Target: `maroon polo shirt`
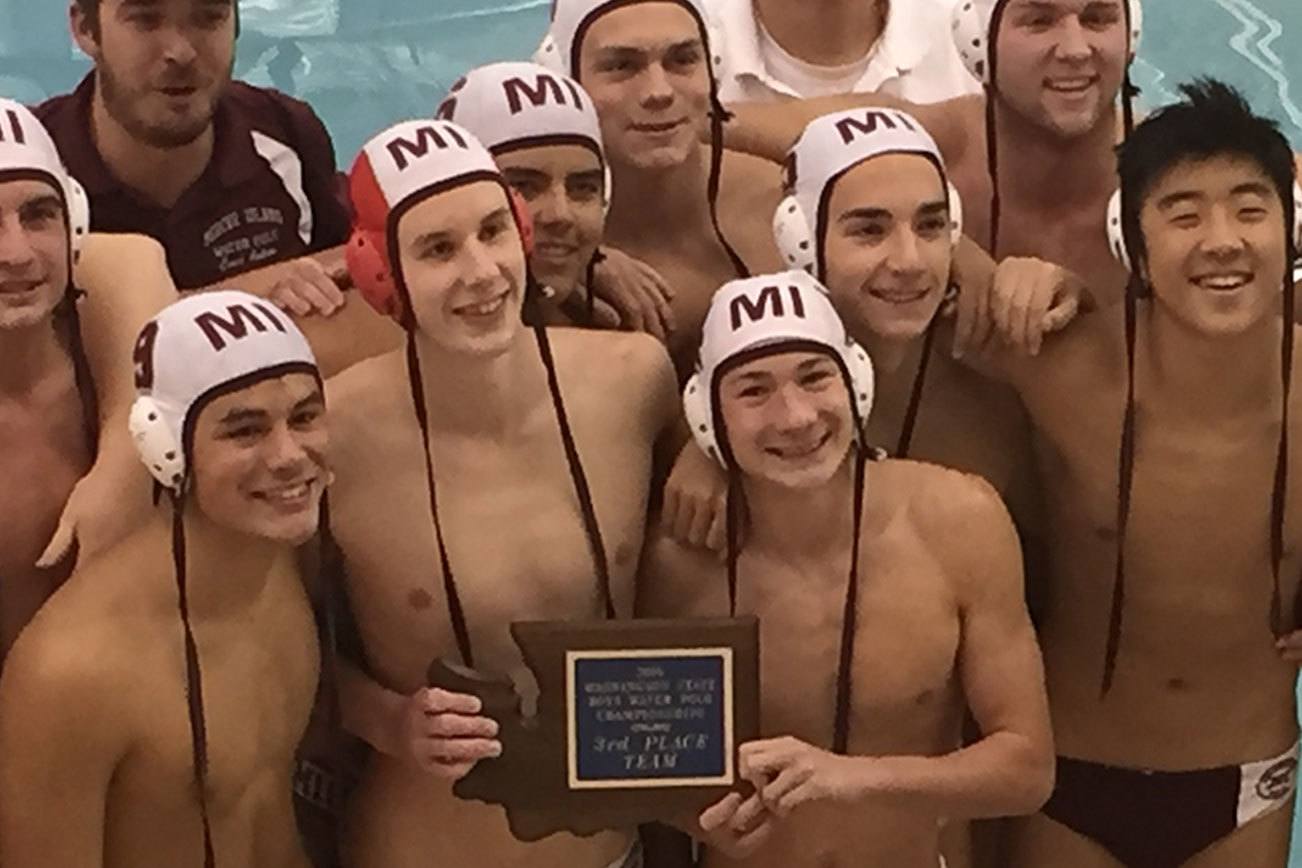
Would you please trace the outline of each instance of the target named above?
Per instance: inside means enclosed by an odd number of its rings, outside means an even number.
[[[214,113],[214,147],[212,159],[202,175],[169,210],[150,203],[113,176],[95,147],[90,124],[94,80],[92,71],[72,93],[50,99],[33,110],[51,134],[70,173],[80,181],[90,196],[92,231],[146,234],[163,244],[175,283],[182,290],[207,286],[245,271],[344,244],[348,237],[350,218],[337,177],[332,141],[319,118],[307,104],[273,90],[231,81]]]

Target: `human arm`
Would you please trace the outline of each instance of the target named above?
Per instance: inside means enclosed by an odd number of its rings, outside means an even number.
[[[617,326],[633,331],[645,332],[665,343],[677,326],[671,307],[675,294],[659,273],[649,265],[613,247],[602,247],[598,255],[599,259],[593,270],[593,286],[588,288],[598,302],[604,302],[619,315]]]
[[[981,116],[984,97],[966,97],[930,104],[915,104],[877,92],[860,92],[813,98],[736,104],[727,106],[731,117],[723,126],[724,145],[728,148],[768,159],[783,164],[791,147],[813,120],[828,114],[859,108],[891,108],[907,112],[921,122],[936,141],[947,163],[954,165],[965,150],[976,128],[971,123]]]
[[[952,819],[970,819],[1030,814],[1041,806],[1052,790],[1054,759],[1042,665],[1035,635],[1024,605],[1021,558],[1016,533],[996,493],[986,484],[968,476],[967,492],[946,491],[947,505],[933,501],[936,513],[952,516],[933,532],[942,533],[947,544],[936,552],[955,576],[962,628],[958,667],[968,704],[983,737],[975,743],[940,756],[843,757],[788,738],[744,744],[741,755],[742,774],[762,788],[763,800],[780,816],[807,801],[828,800],[851,802],[871,799]]]
[[[454,693],[437,688],[422,688],[407,696],[385,688],[351,662],[340,660],[339,665],[339,685],[342,723],[345,729],[368,743],[376,751],[414,766],[436,776],[455,781],[465,776],[479,760],[500,756],[502,747],[497,738],[499,725],[490,718],[481,715],[482,703],[473,695]]]
[[[177,296],[161,245],[145,236],[92,234],[88,236],[73,275],[73,284],[86,293],[79,303],[80,334],[98,403],[98,436],[95,460],[89,472],[73,487],[54,533],[37,564],[45,568],[61,560],[77,541],[82,559],[107,547],[133,528],[149,511],[149,486],[129,434],[127,421],[135,396],[133,349],[142,326]]]
[[[725,544],[725,523],[727,504],[727,479],[721,467],[704,453],[692,438],[682,445],[666,484],[660,519],[661,529],[684,545],[721,552]]]
[[[45,624],[30,626],[9,654],[0,686],[0,829],[0,863],[9,868],[100,868],[103,864],[106,803],[110,781],[126,744],[110,705],[120,693],[93,672],[95,656],[65,640],[51,649]]]
[[[196,291],[208,291],[227,288],[234,288],[271,301],[282,309],[300,317],[308,317],[318,313],[328,317],[338,312],[345,304],[344,289],[352,286],[344,259],[344,249],[341,245],[317,253],[284,261],[230,276]]]

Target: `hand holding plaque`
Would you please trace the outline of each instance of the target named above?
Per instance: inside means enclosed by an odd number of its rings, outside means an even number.
[[[715,804],[737,784],[737,746],[758,733],[758,625],[754,618],[686,621],[525,622],[510,628],[540,686],[537,717],[521,717],[519,699],[510,687],[436,661],[429,672],[431,686],[478,695],[484,703],[483,713],[498,720],[502,757],[482,761],[453,787],[457,796],[505,806],[513,835],[528,842],[562,830],[582,835],[654,821],[671,822]]]

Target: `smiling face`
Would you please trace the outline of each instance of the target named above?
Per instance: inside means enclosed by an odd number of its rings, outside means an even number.
[[[178,147],[192,142],[209,129],[218,100],[229,81],[234,60],[235,20],[233,0],[103,0],[93,21],[77,5],[73,5],[73,31],[80,48],[96,62],[97,94],[111,117],[136,140],[160,148]]]
[[[520,149],[499,154],[495,159],[507,182],[520,194],[529,207],[534,227],[534,252],[530,259],[532,270],[539,281],[555,290],[562,298],[575,290],[584,280],[587,266],[601,241],[604,232],[606,195],[603,169],[597,154],[582,145],[566,144]]]
[[[1283,204],[1270,178],[1254,160],[1234,155],[1220,155],[1201,160],[1180,162],[1163,174],[1145,197],[1139,215],[1145,246],[1144,276],[1152,287],[1155,301],[1178,322],[1205,334],[1239,334],[1278,314],[1285,271],[1288,266]]]
[[[860,163],[837,180],[829,198],[824,242],[825,282],[834,305],[853,337],[867,343],[870,336],[904,341],[922,335],[936,314],[948,283],[952,254],[950,219],[946,190],[934,162],[915,154],[885,154]]]
[[[1128,59],[1128,31],[1123,0],[1009,0],[996,39],[996,89],[1002,102],[1025,120],[1061,138],[1075,138],[1095,128],[1107,115],[1119,92]]]
[[[251,536],[296,545],[307,541],[317,530],[320,500],[329,479],[326,458],[327,438],[324,401],[318,381],[308,373],[295,373],[265,380],[238,391],[219,396],[202,408],[195,422],[192,444],[194,491],[197,506],[210,521],[222,527]]]
[[[802,351],[764,356],[731,369],[720,379],[717,398],[732,456],[742,473],[791,488],[813,488],[829,481],[847,456],[854,435],[849,393],[840,366],[826,353]]]
[[[668,2],[645,2],[617,9],[598,18],[584,35],[580,56],[580,82],[589,93],[600,116],[603,141],[612,162],[645,169],[679,166],[699,147],[700,138],[707,127],[710,98],[710,82],[706,50],[698,22],[683,6]]]
[[[497,183],[485,179],[451,189],[420,202],[402,216],[397,231],[402,273],[419,331],[447,351],[483,355],[504,353],[519,330],[526,270],[523,246],[505,190]]]
[[[62,200],[51,184],[40,180],[19,179],[0,182],[0,331],[26,328],[46,322],[65,295],[69,278],[69,241],[67,220]]]

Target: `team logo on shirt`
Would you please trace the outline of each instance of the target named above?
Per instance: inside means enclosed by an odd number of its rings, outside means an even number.
[[[1277,801],[1288,797],[1294,789],[1294,781],[1298,764],[1297,759],[1290,757],[1276,763],[1263,772],[1256,784],[1257,795],[1264,800]]]

